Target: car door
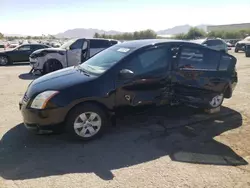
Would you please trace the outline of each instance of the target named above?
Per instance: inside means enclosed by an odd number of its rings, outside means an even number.
[[[155,47],[139,51],[132,54],[122,62],[118,70],[117,77],[115,81],[116,93],[115,101],[117,113],[121,113],[134,112],[147,109],[147,108],[152,106],[166,104],[170,103],[171,98],[172,94],[170,84],[171,86],[170,68],[169,70],[170,61],[170,57],[168,51],[169,47],[166,46],[162,47]],[[125,73],[129,73],[133,76],[125,77],[121,76]]]
[[[25,62],[29,61],[29,56],[31,53],[31,49],[30,45],[23,45],[17,48],[13,51],[12,56],[11,58],[13,62]]]
[[[87,40],[85,39],[78,39],[71,45],[67,51],[67,66],[72,66],[77,65],[82,63],[82,58],[83,54],[86,54],[86,57],[83,58],[87,58],[88,52],[88,48],[89,44]]]
[[[105,49],[110,47],[111,46],[112,46],[111,42],[109,40],[95,39],[90,39],[90,57],[91,57],[96,54]]]
[[[206,48],[196,47],[190,45],[185,45],[180,47],[178,55],[176,61],[175,71],[173,71],[173,79],[174,93],[178,100],[189,103],[196,104],[202,103],[208,100],[209,101],[214,95],[223,93],[226,87],[227,83],[224,76],[218,72],[218,68],[221,56],[223,53],[218,51]]]

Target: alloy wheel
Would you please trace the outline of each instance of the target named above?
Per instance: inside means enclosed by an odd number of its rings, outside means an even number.
[[[89,138],[94,136],[94,135],[98,133],[102,125],[102,121],[100,116],[97,113],[93,112],[85,112],[77,116],[77,117],[74,122],[74,127],[75,133],[81,137],[85,138]]]
[[[219,94],[221,95],[216,95],[215,98],[214,96],[210,102],[211,107],[215,108],[219,107],[222,103],[224,98],[223,95],[224,94]]]

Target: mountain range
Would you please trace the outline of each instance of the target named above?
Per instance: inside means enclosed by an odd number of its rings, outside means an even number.
[[[124,32],[112,30],[108,31],[98,29],[94,29],[90,28],[90,29],[81,28],[77,28],[75,29],[67,30],[67,31],[60,33],[56,34],[55,36],[59,38],[76,38],[80,37],[91,38],[93,37],[95,33],[104,34],[104,33],[108,35],[114,35],[124,33]],[[159,35],[173,35],[183,33],[187,33],[192,26],[190,25],[182,25],[178,26],[175,26],[175,27],[164,30],[157,31],[155,32]],[[207,31],[207,25],[197,25],[199,26],[194,26],[196,27],[205,30],[203,31]]]

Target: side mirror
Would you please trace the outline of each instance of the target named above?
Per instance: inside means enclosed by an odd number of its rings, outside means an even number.
[[[123,69],[121,70],[120,70],[119,74],[119,78],[122,79],[130,79],[134,77],[134,72],[128,69]]]

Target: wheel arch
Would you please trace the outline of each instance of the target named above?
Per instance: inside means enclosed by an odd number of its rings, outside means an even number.
[[[76,108],[80,106],[88,104],[92,104],[97,106],[100,107],[107,116],[110,117],[114,115],[114,113],[109,110],[107,106],[106,107],[103,103],[93,100],[85,100],[87,101],[82,101],[71,106],[67,113],[65,117],[65,120],[67,120],[71,112]]]
[[[63,68],[62,62],[59,60],[55,58],[49,58],[51,59],[47,59],[43,66],[43,69],[45,65],[50,62],[54,61],[58,63],[60,63],[60,64],[62,67]]]

